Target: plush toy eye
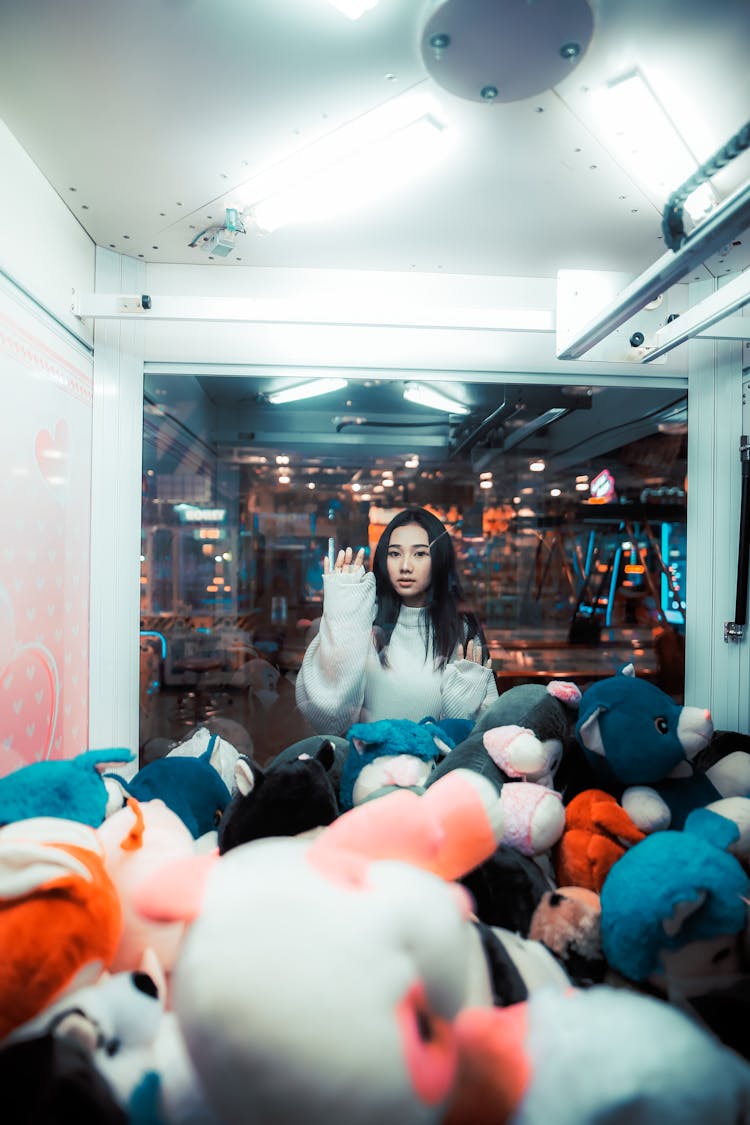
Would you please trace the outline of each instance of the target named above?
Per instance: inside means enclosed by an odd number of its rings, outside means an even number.
[[[417,1032],[423,1043],[430,1043],[435,1037],[436,1031],[429,1013],[423,1009],[420,1008],[415,1011],[415,1021]]]
[[[222,809],[218,807],[215,811],[213,819],[213,823],[216,828],[219,824],[222,818]]]
[[[663,716],[655,717],[654,724],[658,732],[662,734],[666,734],[669,728],[667,720]]]

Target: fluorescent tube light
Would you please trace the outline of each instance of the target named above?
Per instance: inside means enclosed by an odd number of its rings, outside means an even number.
[[[425,99],[408,98],[397,106],[384,106],[321,141],[297,159],[290,159],[286,168],[284,183],[292,186],[280,187],[267,181],[267,194],[258,198],[259,183],[248,185],[259,201],[247,203],[244,217],[261,231],[268,233],[290,223],[327,218],[352,211],[419,176],[424,176],[447,149],[445,125],[425,106]]]
[[[600,132],[605,145],[618,162],[639,183],[643,190],[661,204],[697,170],[699,164],[641,72],[636,69],[600,89],[596,102]],[[685,209],[696,220],[704,216],[716,204],[716,196],[712,185],[705,183],[685,201]]]
[[[352,20],[360,18],[363,13],[374,8],[377,4],[377,0],[328,0],[332,5],[343,14]]]
[[[273,404],[282,404],[306,399],[345,388],[348,384],[348,380],[341,378],[321,378],[269,393],[267,397],[269,402]]]
[[[469,407],[452,399],[438,391],[432,388],[419,383],[409,382],[404,386],[403,397],[408,401],[440,411],[453,414],[466,415],[470,413]]]

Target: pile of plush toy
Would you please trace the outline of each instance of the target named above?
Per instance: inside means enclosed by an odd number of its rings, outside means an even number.
[[[131,1125],[437,1125],[750,1124],[750,875],[750,739],[714,729],[709,711],[679,705],[628,668],[585,689],[563,682],[512,688],[476,722],[392,720],[352,726],[346,739],[311,738],[287,748],[265,769],[205,729],[128,778],[128,751],[89,751],[70,761],[37,762],[0,779],[0,1067],[4,1119],[16,1125],[127,1123]]]

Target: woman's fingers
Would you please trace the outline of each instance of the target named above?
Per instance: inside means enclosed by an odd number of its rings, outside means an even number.
[[[364,565],[364,548],[360,548],[355,556],[352,548],[348,547],[338,551],[333,567],[333,573],[341,573],[352,570]],[[331,573],[331,568],[327,556],[323,561],[323,566],[324,574]]]
[[[466,647],[466,659],[478,664],[488,666],[483,660],[483,648],[481,639],[477,637],[469,640]]]
[[[457,644],[455,659],[460,660],[465,659],[484,667],[488,669],[492,667],[492,661],[490,657],[484,662],[482,658],[482,643],[480,638],[472,638],[467,641],[465,653],[463,644]]]

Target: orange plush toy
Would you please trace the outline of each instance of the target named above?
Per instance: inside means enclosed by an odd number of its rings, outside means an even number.
[[[81,823],[57,818],[33,818],[9,824],[0,830],[0,1041],[44,1010],[48,1004],[75,988],[94,983],[111,963],[120,939],[122,919],[119,896],[104,866],[103,848],[94,829]]]
[[[599,893],[610,868],[629,847],[643,839],[644,835],[635,825],[628,814],[612,795],[597,789],[587,789],[572,799],[566,809],[564,832],[554,851],[554,866],[558,886],[577,886]]]

